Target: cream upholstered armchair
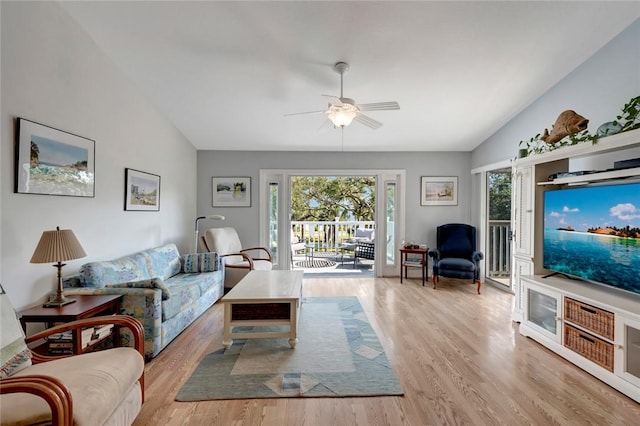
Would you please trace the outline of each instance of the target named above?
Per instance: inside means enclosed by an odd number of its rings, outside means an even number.
[[[234,287],[250,270],[272,270],[272,256],[270,251],[264,247],[243,248],[238,235],[235,229],[231,227],[223,227],[221,228],[211,228],[207,230],[201,238],[201,244],[206,251],[215,252],[221,257],[225,265],[225,280],[224,287],[227,289]]]
[[[0,392],[0,424],[12,424],[29,425],[33,424],[76,425],[132,424],[139,412],[144,400],[144,333],[141,323],[133,317],[118,315],[88,318],[67,323],[43,331],[26,338],[6,294],[0,286],[1,312],[1,351]],[[133,334],[135,348],[120,347],[77,355],[44,356],[31,351],[26,344],[39,341],[52,334],[102,325],[106,323],[128,328]]]

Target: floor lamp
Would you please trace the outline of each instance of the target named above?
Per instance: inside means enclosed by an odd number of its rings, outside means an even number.
[[[199,229],[198,231],[199,221],[204,219],[215,220],[225,220],[225,216],[221,215],[209,215],[207,216],[203,216],[196,218],[195,223],[195,236],[194,249],[193,253],[197,253],[198,251]]]

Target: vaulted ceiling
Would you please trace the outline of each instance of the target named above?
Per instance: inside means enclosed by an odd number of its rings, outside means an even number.
[[[61,6],[86,30],[98,47],[199,150],[394,151],[469,151],[476,147],[640,17],[640,2],[480,1],[365,2],[329,1],[254,2],[182,1],[62,2]],[[327,116],[320,114],[284,116],[289,113],[327,109],[327,95],[340,95],[340,77],[332,68],[336,61],[347,61],[352,68],[344,75],[344,95],[361,103],[397,101],[401,110],[366,112],[370,117],[385,124],[375,131],[356,122],[343,129],[319,129]]]

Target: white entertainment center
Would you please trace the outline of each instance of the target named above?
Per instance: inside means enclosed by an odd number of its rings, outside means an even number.
[[[543,194],[546,189],[590,183],[640,178],[640,167],[569,176],[548,180],[549,175],[571,171],[570,160],[588,159],[600,156],[614,157],[619,153],[617,160],[628,160],[629,151],[640,147],[640,128],[601,139],[594,145],[588,142],[514,160],[513,165],[513,190],[514,194],[512,279],[515,296],[513,320],[520,323],[520,333],[535,340],[636,401],[640,403],[640,296],[608,287],[558,276],[542,277],[551,272],[543,268]]]

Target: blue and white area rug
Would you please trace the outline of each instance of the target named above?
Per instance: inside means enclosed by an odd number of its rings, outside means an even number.
[[[206,356],[176,396],[176,401],[188,401],[290,397],[339,397],[403,395],[402,389],[391,367],[378,338],[368,321],[357,297],[340,298],[305,298],[301,306],[298,333],[299,342],[293,350],[289,347],[287,338],[250,339],[236,340],[228,350],[221,349]]]

